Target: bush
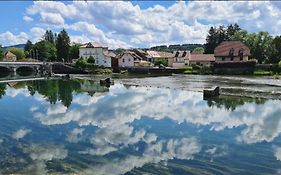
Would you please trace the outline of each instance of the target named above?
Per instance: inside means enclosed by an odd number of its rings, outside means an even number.
[[[87,62],[84,58],[79,58],[76,63],[75,62],[76,67],[84,69],[86,68],[88,63]]]
[[[96,72],[99,74],[111,74],[112,72],[112,70],[108,68],[98,68]]]
[[[254,70],[254,75],[261,75],[266,76],[273,75],[273,72],[271,71],[257,70],[255,72]]]
[[[202,66],[198,65],[192,65],[192,69],[195,70],[200,71],[202,68]]]
[[[158,59],[154,62],[155,66],[159,65],[163,64],[161,65],[168,66],[168,60],[161,58],[159,59]]]
[[[90,63],[95,64],[95,60],[93,56],[90,56],[87,61],[87,63]]]
[[[281,61],[278,62],[278,67],[281,67]]]

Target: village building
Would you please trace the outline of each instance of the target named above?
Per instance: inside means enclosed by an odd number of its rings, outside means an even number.
[[[214,54],[195,54],[191,53],[190,56],[189,60],[189,64],[190,66],[195,65],[199,65],[205,67],[209,67],[215,62],[215,58]]]
[[[91,55],[95,60],[95,64],[99,65],[100,66],[108,67],[112,67],[112,59],[116,59],[115,58],[116,55],[113,55],[113,53],[109,51],[108,52],[108,47],[105,47],[100,44],[96,42],[90,42],[85,44],[81,46],[80,45],[79,52],[79,57],[85,58],[88,59]]]
[[[119,67],[134,67],[135,65],[135,61],[140,60],[141,60],[141,57],[137,56],[134,52],[130,51],[125,51],[120,57],[118,60],[118,63]]]
[[[148,57],[152,58],[151,59],[151,62],[155,63],[157,60],[162,59],[166,60],[168,63],[168,67],[173,67],[174,58],[175,54],[174,53],[166,52],[154,51],[148,50],[147,53]]]
[[[7,51],[4,56],[3,61],[8,62],[15,62],[17,59],[16,55],[9,51]]]
[[[227,62],[248,61],[248,57],[250,56],[250,50],[245,44],[240,41],[224,41],[218,45],[215,49],[214,51],[215,61],[218,62]]]
[[[188,65],[189,65],[190,51],[179,51],[175,52],[175,54],[173,60],[172,67],[176,68],[180,68],[185,66]]]

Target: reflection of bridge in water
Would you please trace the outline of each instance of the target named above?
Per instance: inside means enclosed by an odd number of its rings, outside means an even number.
[[[42,77],[40,74],[32,73],[28,75],[24,76],[22,76],[18,74],[15,75],[10,73],[9,73],[5,74],[6,75],[0,77],[0,83],[6,83],[13,82],[26,81],[41,80],[46,79],[46,77]]]

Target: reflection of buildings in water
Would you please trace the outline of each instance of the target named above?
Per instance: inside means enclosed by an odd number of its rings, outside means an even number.
[[[100,95],[104,95],[104,92],[108,92],[109,90],[109,88],[105,86],[100,86],[100,84],[96,82],[87,81],[83,81],[85,82],[81,83],[81,92],[88,92],[90,94]]]

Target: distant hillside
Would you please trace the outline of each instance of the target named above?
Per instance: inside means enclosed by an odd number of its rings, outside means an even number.
[[[199,47],[203,47],[204,49],[204,45],[202,44],[181,44],[183,45],[178,44],[176,45],[168,45],[170,46],[163,45],[151,47],[150,50],[161,51],[171,52],[176,51],[188,50],[192,51],[196,48]]]
[[[13,48],[11,47],[15,48],[19,48],[24,49],[25,45],[26,44],[16,44],[18,45],[14,45],[2,47],[3,50],[6,51],[10,48]]]

